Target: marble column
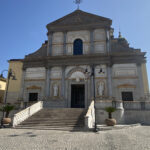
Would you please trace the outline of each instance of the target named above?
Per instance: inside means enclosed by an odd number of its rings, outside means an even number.
[[[142,68],[141,64],[137,64],[137,68],[138,78],[139,82],[137,83],[139,83],[139,87],[140,97],[144,97],[144,88],[143,81]]]
[[[90,30],[90,52],[91,54],[94,53],[95,49],[94,51],[94,30]]]
[[[51,56],[52,54],[52,45],[53,33],[50,33],[48,36],[48,41],[47,52],[47,56]]]
[[[65,97],[65,70],[66,66],[62,66],[62,79],[61,83],[62,81],[61,88],[61,95],[64,99]]]
[[[51,72],[51,68],[46,68],[46,74],[45,87],[45,96],[46,98],[50,97],[50,80]]]
[[[107,67],[107,83],[108,95],[111,99],[112,97],[112,68],[109,64]]]
[[[66,42],[67,32],[62,33],[64,34],[63,49],[63,55],[66,55]]]

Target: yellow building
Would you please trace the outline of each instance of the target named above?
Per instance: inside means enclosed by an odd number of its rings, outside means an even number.
[[[21,86],[22,72],[22,61],[18,59],[17,60],[13,59],[9,61],[9,70],[11,69],[16,78],[16,80],[12,80],[12,78],[10,78],[9,83],[8,90],[7,99],[7,103],[17,103],[21,100],[20,97]]]
[[[3,101],[5,91],[6,85],[6,79],[1,77],[0,80],[0,103],[4,102]]]

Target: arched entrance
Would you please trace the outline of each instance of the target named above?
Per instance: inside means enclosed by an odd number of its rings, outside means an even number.
[[[87,104],[86,103],[86,98],[87,100],[86,93],[86,88],[87,86],[85,82],[85,77],[84,73],[83,73],[81,68],[76,69],[78,68],[74,69],[71,72],[70,70],[69,77],[69,91],[67,92],[71,93],[69,95],[70,99],[69,97],[70,100],[69,101],[70,104],[68,105],[72,108],[85,108]]]

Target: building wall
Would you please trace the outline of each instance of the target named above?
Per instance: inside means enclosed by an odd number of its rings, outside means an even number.
[[[142,67],[143,80],[144,88],[144,93],[149,93],[149,87],[147,73],[146,64],[144,63],[143,62]]]
[[[15,74],[16,80],[14,80],[10,79],[9,84],[8,90],[7,101],[9,103],[17,103],[19,99],[19,95],[21,87],[22,73],[22,64],[23,66],[22,62],[18,61],[10,61],[9,64],[9,69],[12,69]]]
[[[0,79],[0,90],[5,90],[6,86],[6,81],[1,81]]]
[[[66,37],[66,54],[69,55],[73,55],[73,44],[76,39],[81,39],[83,42],[83,54],[89,54],[90,52],[90,48],[91,40],[90,31],[86,30],[81,30],[83,31],[73,31],[67,32]],[[106,37],[105,30],[103,29],[95,29],[93,32],[93,39],[94,47],[93,52],[98,53],[105,53],[106,51]],[[63,54],[64,35],[64,33],[62,32],[55,32],[52,37],[52,56],[61,55]]]
[[[2,103],[4,99],[5,90],[6,86],[6,80],[5,82],[2,78],[2,81],[0,78],[0,103]]]
[[[124,92],[132,92],[133,94],[133,99],[136,100],[140,100],[140,96],[141,97],[139,90],[140,91],[139,79],[137,69],[137,65],[135,64],[114,64],[112,67],[112,81],[113,85],[112,83],[113,88],[112,86],[113,92],[113,97],[114,97],[118,100],[122,100],[122,96],[121,93]]]
[[[63,82],[63,71],[62,67],[55,66],[55,67],[50,68],[50,76],[46,77],[46,70],[44,67],[34,68],[30,68],[26,69],[25,82],[24,87],[24,100],[28,102],[28,97],[29,93],[34,91],[34,87],[39,94],[39,100],[43,99],[46,95],[46,82],[47,82],[46,78],[48,78],[49,78],[49,84],[49,92],[48,90],[49,96],[46,98],[50,101],[51,100],[62,100],[69,101],[65,103],[70,103],[71,101],[71,84],[85,84],[87,88],[86,94],[85,92],[87,104],[89,104],[93,96],[93,85],[92,80],[89,73],[87,76],[84,72],[87,68],[90,73],[92,71],[91,70],[90,66],[86,65],[83,65],[79,66],[66,66],[64,72],[65,76],[64,77],[64,85]],[[136,64],[114,64],[112,67],[112,87],[113,97],[117,100],[122,100],[122,96],[121,93],[124,92],[133,92],[133,97],[134,101],[138,100],[142,100],[140,98],[139,78],[138,77],[137,68]],[[108,99],[108,86],[107,82],[108,82],[107,66],[105,65],[99,65],[95,66],[95,92],[96,98],[97,100],[102,99]],[[103,83],[104,89],[103,97],[99,95],[99,87],[101,83]],[[54,86],[57,86],[58,90],[58,96],[54,98]],[[62,93],[63,91],[62,92],[63,86],[65,89],[65,93]],[[100,73],[99,74],[100,68],[102,68],[102,72]]]

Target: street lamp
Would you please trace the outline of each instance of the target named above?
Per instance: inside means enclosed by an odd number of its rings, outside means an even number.
[[[12,80],[16,80],[15,72],[13,71],[11,70],[13,69],[9,69],[9,70],[3,70],[0,76],[0,78],[4,78],[3,75],[4,72],[7,71],[8,73],[8,78],[7,76],[8,79],[6,87],[6,91],[4,101],[4,105],[6,105],[7,101],[7,95],[8,91],[9,83],[10,78],[12,78]],[[4,128],[3,121],[4,115],[4,111],[3,109],[3,113],[1,121],[1,128]]]
[[[91,71],[90,73],[86,67],[85,74],[91,75],[90,76],[92,77],[93,83],[93,92],[94,102],[95,116],[94,130],[94,132],[97,132],[98,131],[97,127],[96,116],[96,102],[95,89],[95,67],[93,64],[91,67]],[[98,73],[100,74],[104,73],[103,74],[105,73],[101,67],[100,70]]]

